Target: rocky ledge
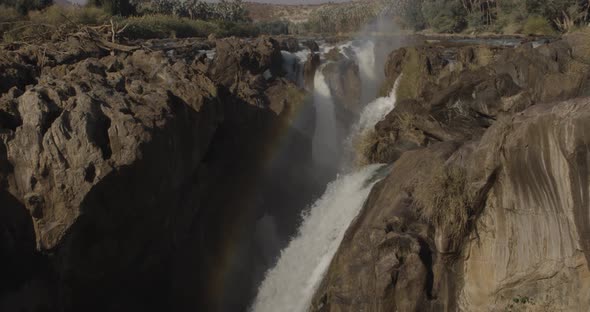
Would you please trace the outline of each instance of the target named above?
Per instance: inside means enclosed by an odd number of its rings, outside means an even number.
[[[500,48],[481,45],[458,47],[431,45],[404,48],[391,52],[386,68],[386,92],[398,81],[397,106],[367,137],[363,153],[368,162],[393,163],[390,175],[375,186],[358,218],[351,225],[313,301],[311,311],[585,311],[590,304],[590,204],[589,200],[590,128],[590,61],[587,48],[590,41],[587,31],[536,47],[531,43],[515,48]]]
[[[285,205],[295,219],[300,205],[309,201],[308,197],[294,194],[315,194],[311,161],[311,139],[294,118],[303,110],[309,110],[304,91],[283,77],[280,46],[274,39],[264,38],[248,41],[231,38],[209,43],[186,40],[146,43],[137,46],[101,45],[80,34],[66,41],[35,46],[14,44],[2,46],[0,54],[0,247],[3,259],[8,261],[0,270],[0,311],[149,311],[219,309],[226,290],[215,284],[212,267],[223,268],[223,244],[251,230],[256,219],[281,195],[299,199]],[[275,146],[280,138],[282,143],[280,153],[298,155],[295,161],[277,171],[267,167],[271,160],[281,161]],[[270,173],[292,177],[290,184],[269,184]],[[216,46],[216,62],[211,62],[201,50],[209,49],[212,43]],[[266,206],[252,204],[261,196],[268,198]],[[257,253],[242,254],[242,261],[251,261]],[[239,290],[248,296],[250,284]]]

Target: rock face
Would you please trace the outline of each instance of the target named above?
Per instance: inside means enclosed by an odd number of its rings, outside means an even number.
[[[318,53],[312,52],[304,64],[303,73],[305,86],[307,90],[313,90],[314,83],[314,79],[317,68],[319,67],[321,63],[320,54]]]
[[[359,67],[356,61],[348,58],[343,58],[337,61],[328,63],[321,68],[335,104],[335,116],[341,129],[342,134],[349,129],[351,125],[358,117],[362,109],[361,102],[361,80],[359,72]]]
[[[298,156],[289,169],[305,174],[310,170],[310,138],[292,125],[305,104],[303,91],[280,76],[281,56],[277,42],[266,37],[250,43],[236,39],[217,40],[217,60],[212,64],[194,49],[158,51],[134,48],[126,52],[109,53],[91,42],[53,44],[51,51],[66,51],[41,60],[32,58],[26,47],[3,51],[0,105],[0,202],[2,217],[0,232],[2,253],[13,265],[6,268],[10,285],[2,286],[0,311],[54,311],[169,310],[194,310],[207,305],[212,310],[221,310],[220,302],[203,302],[208,294],[202,291],[213,282],[211,266],[223,255],[216,244],[244,233],[237,231],[229,234],[220,224],[232,224],[242,212],[252,217],[240,221],[253,223],[264,211],[251,210],[256,198],[242,197],[243,203],[222,199],[237,198],[248,184],[271,183],[265,167],[277,152],[273,147],[281,139],[285,150]],[[298,193],[313,194],[314,183],[295,179],[291,185],[275,185],[272,190],[277,197]],[[179,259],[195,250],[199,251],[199,261],[185,263]],[[297,215],[299,201],[294,201],[285,215]],[[195,301],[175,300],[190,292]],[[171,290],[188,284],[190,288],[179,294]],[[254,197],[270,191],[266,188],[251,191]],[[247,260],[256,255],[250,252],[242,258]]]
[[[298,39],[294,37],[283,37],[285,38],[280,38],[278,39],[280,46],[281,50],[287,51],[290,52],[296,52],[301,50],[302,48],[299,43]],[[310,49],[314,52],[311,46]],[[306,43],[303,44],[307,47]]]
[[[358,218],[351,225],[313,301],[311,311],[585,311],[590,303],[590,265],[588,183],[590,100],[587,96],[587,82],[590,72],[587,61],[578,49],[583,39],[570,37],[534,49],[529,44],[513,49],[491,49],[487,47],[462,47],[451,51],[455,56],[448,57],[449,48],[422,47],[402,49],[392,53],[386,71],[390,85],[400,77],[398,106],[376,127],[373,140],[365,151],[373,162],[393,162],[390,175],[375,186]]]
[[[475,225],[477,231],[468,236],[468,243],[464,246],[462,272],[464,285],[458,294],[458,305],[462,310],[482,311],[490,308],[501,311],[514,304],[512,298],[530,298],[530,302],[519,302],[519,304],[546,311],[584,311],[590,302],[590,294],[587,290],[590,284],[589,258],[590,250],[588,231],[590,221],[588,217],[588,167],[590,142],[587,137],[587,126],[590,115],[590,99],[584,98],[556,104],[537,105],[516,116],[511,120],[494,125],[474,153],[472,167],[484,163],[483,175],[489,175],[493,169],[497,171],[497,181],[490,190],[484,208]]]
[[[385,90],[389,90],[398,79],[397,109],[376,127],[374,141],[366,153],[371,162],[392,162],[405,150],[426,146],[432,143],[451,140],[464,141],[479,137],[500,116],[511,115],[537,103],[564,99],[587,94],[589,65],[569,53],[571,47],[564,39],[535,49],[529,43],[514,49],[491,48],[484,46],[452,48],[440,47],[425,47],[403,48],[392,53],[387,64]]]

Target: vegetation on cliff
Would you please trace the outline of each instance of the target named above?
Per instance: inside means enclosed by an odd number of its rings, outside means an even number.
[[[392,21],[402,29],[413,31],[426,31],[440,33],[484,33],[542,35],[550,35],[569,32],[589,22],[589,0],[419,0],[415,1],[403,0],[358,1],[336,4],[332,3],[313,6],[293,6],[247,5],[241,0],[225,0],[215,3],[198,0],[91,0],[84,8],[76,7],[80,15],[93,15],[96,7],[123,24],[133,24],[134,31],[125,34],[132,38],[150,38],[194,36],[205,36],[212,33],[218,36],[255,36],[261,34],[318,34],[353,33],[361,30],[375,20]],[[52,0],[1,0],[0,23],[0,32],[13,28],[23,28],[25,21],[37,26],[43,24],[35,20],[35,15],[68,15],[59,10],[69,12],[72,8],[62,7],[58,9],[51,7]],[[100,20],[87,19],[81,23],[104,22]],[[17,33],[11,37],[21,37]],[[18,21],[14,27],[9,26]]]
[[[46,2],[42,5],[37,3],[0,3],[0,39],[7,41],[39,39],[50,39],[60,34],[79,31],[83,26],[98,27],[102,30],[110,29],[119,38],[133,39],[204,37],[211,35],[218,37],[235,36],[256,36],[267,30],[277,30],[267,24],[256,25],[249,20],[241,0],[223,1],[216,3],[210,3],[199,1],[143,1],[95,0],[89,2],[87,6],[82,7],[71,5],[48,5],[52,2]]]
[[[304,29],[313,32],[338,32],[357,31],[374,19],[379,18],[392,19],[396,21],[404,28],[415,30],[429,29],[441,33],[456,33],[465,31],[474,32],[489,32],[509,34],[519,33],[530,34],[552,34],[556,31],[567,32],[588,22],[589,1],[585,0],[469,0],[383,0],[371,2],[352,2],[335,7],[327,6],[321,7],[313,13]]]

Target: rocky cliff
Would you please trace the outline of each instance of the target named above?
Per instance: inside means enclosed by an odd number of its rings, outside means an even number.
[[[588,33],[580,33],[537,47],[529,43],[516,48],[430,45],[399,49],[391,53],[386,67],[387,91],[399,77],[398,106],[374,128],[362,152],[370,162],[393,163],[390,175],[375,186],[359,216],[350,227],[313,301],[310,311],[586,311],[590,303],[590,264],[588,183],[590,100],[587,96],[590,71],[587,54]]]
[[[262,38],[248,42],[232,38],[206,44],[195,40],[150,42],[135,46],[100,46],[82,33],[66,41],[35,46],[12,44],[0,48],[0,214],[0,249],[7,264],[1,267],[0,311],[104,311],[227,310],[232,305],[246,304],[253,286],[246,284],[231,290],[247,298],[229,297],[231,280],[221,281],[217,273],[232,274],[254,284],[262,268],[244,270],[229,261],[224,249],[229,244],[255,244],[250,241],[257,219],[266,213],[281,214],[286,218],[296,218],[309,197],[321,190],[322,183],[315,183],[311,161],[311,138],[300,130],[296,120],[302,110],[308,110],[304,92],[282,76],[280,46],[274,39]],[[245,262],[258,258],[261,252],[248,248],[238,256]],[[296,197],[279,212],[272,210],[280,197]],[[199,50],[209,49],[210,44],[216,45],[216,61],[212,62]],[[295,225],[281,227],[280,238],[291,235]],[[276,183],[276,176],[289,177],[288,183]],[[278,164],[289,160],[290,166]]]

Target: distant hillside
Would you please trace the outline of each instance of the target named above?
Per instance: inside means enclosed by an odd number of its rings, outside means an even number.
[[[76,3],[86,3],[86,0],[71,1],[65,0],[54,0],[53,3],[57,5],[63,6],[67,6],[74,5]]]
[[[340,6],[349,2],[339,3],[311,4],[295,5],[273,4],[265,3],[247,2],[246,7],[250,17],[254,22],[280,20],[287,20],[294,23],[307,22],[312,12],[325,7],[333,7]]]

